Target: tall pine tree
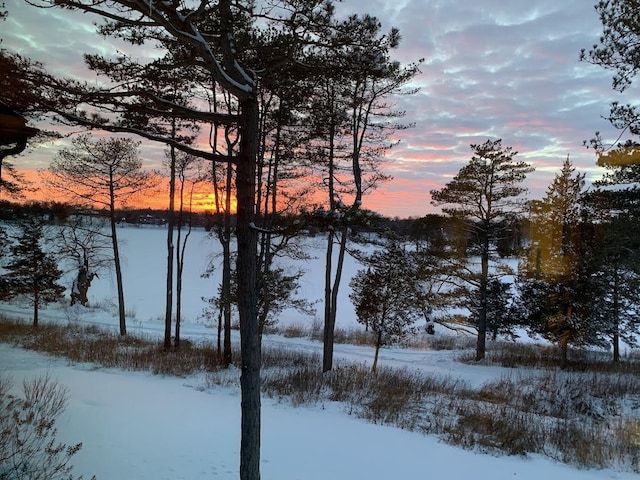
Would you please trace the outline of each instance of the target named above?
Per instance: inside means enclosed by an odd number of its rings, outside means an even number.
[[[484,144],[472,145],[473,157],[443,189],[431,191],[432,204],[442,207],[442,211],[460,224],[465,230],[459,233],[459,238],[469,238],[474,235],[478,240],[480,263],[479,268],[474,265],[462,279],[466,285],[461,291],[470,299],[475,299],[472,308],[472,318],[476,320],[477,337],[476,360],[481,360],[485,357],[487,328],[490,322],[487,317],[489,309],[488,305],[489,285],[491,279],[501,275],[501,270],[497,269],[492,273],[489,268],[490,260],[496,259],[497,227],[506,220],[520,216],[523,205],[522,195],[528,190],[521,184],[533,169],[528,163],[515,160],[516,152],[510,147],[503,147],[500,140],[487,140]],[[468,262],[468,258],[462,258],[461,262]]]

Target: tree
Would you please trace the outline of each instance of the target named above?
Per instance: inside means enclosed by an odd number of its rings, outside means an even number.
[[[634,302],[636,277],[634,262],[638,246],[631,248],[629,232],[637,238],[638,207],[640,171],[640,149],[637,141],[629,139],[623,143],[618,143],[626,131],[634,136],[640,135],[640,115],[636,105],[623,105],[614,100],[611,105],[608,121],[622,133],[612,146],[605,146],[602,138],[598,132],[590,143],[596,149],[597,163],[608,170],[600,183],[603,189],[595,192],[588,200],[595,203],[601,217],[604,212],[604,224],[600,226],[606,231],[621,233],[620,238],[613,239],[606,233],[604,237],[615,241],[606,245],[598,256],[600,267],[595,278],[602,280],[600,287],[610,286],[599,290],[605,295],[601,300],[605,301],[599,312],[606,311],[608,316],[608,330],[613,346],[614,362],[619,358],[619,341],[621,335],[631,342],[635,339],[634,332],[638,325],[624,314],[634,312],[628,302]],[[585,48],[581,52],[581,60],[596,64],[614,72],[612,82],[613,89],[622,92],[631,86],[640,68],[640,56],[637,46],[640,39],[640,20],[638,16],[638,3],[634,0],[603,0],[594,5],[604,29],[598,44],[594,44],[588,52]]]
[[[562,366],[567,366],[568,345],[598,344],[597,327],[588,322],[585,310],[588,291],[588,277],[585,273],[585,243],[590,237],[582,221],[582,198],[584,186],[584,174],[577,173],[568,156],[561,169],[548,188],[544,198],[531,204],[530,235],[531,244],[528,255],[519,272],[519,282],[520,298],[518,308],[520,316],[531,333],[538,334],[560,346]]]
[[[311,156],[322,167],[322,182],[326,189],[328,216],[336,220],[328,229],[325,268],[325,281],[323,349],[323,372],[331,371],[333,362],[333,348],[338,296],[350,225],[359,214],[364,194],[389,178],[380,172],[377,162],[393,144],[388,139],[395,130],[408,128],[395,120],[404,116],[404,112],[394,110],[388,101],[389,96],[415,93],[416,89],[405,89],[406,84],[419,72],[419,62],[405,67],[390,59],[391,51],[399,46],[400,36],[398,30],[393,28],[388,34],[381,33],[381,25],[376,18],[368,16],[361,18],[351,16],[337,35],[347,32],[357,40],[347,48],[337,49],[324,59],[325,68],[334,73],[318,81],[312,101],[314,128],[310,141]],[[335,269],[333,264],[335,243],[338,247]]]
[[[593,306],[590,310],[593,317],[591,321],[600,325],[604,336],[610,340],[613,348],[613,361],[617,362],[620,357],[620,342],[623,341],[632,346],[637,344],[637,336],[640,325],[637,312],[640,301],[640,270],[638,269],[640,248],[638,241],[640,237],[640,190],[637,185],[640,178],[640,165],[637,161],[638,155],[638,145],[630,141],[599,155],[597,163],[607,169],[602,178],[594,183],[596,188],[589,191],[583,198],[586,220],[592,225],[593,235],[589,244],[588,271],[591,287],[590,302]]]
[[[104,231],[105,225],[105,219],[100,217],[77,215],[70,220],[68,224],[61,227],[57,236],[57,245],[60,257],[69,261],[77,272],[71,291],[71,306],[77,302],[84,306],[88,306],[88,291],[94,278],[98,277],[101,270],[108,269],[113,266],[113,255],[109,253],[113,251],[110,236]]]
[[[375,353],[372,368],[374,374],[377,369],[379,351],[381,347],[404,337],[413,331],[413,326],[421,313],[418,307],[412,286],[412,274],[411,263],[407,254],[397,243],[392,242],[387,245],[386,250],[376,252],[367,260],[368,268],[357,272],[350,282],[351,292],[349,296],[355,307],[358,321],[375,334]]]
[[[132,196],[138,194],[151,187],[149,174],[142,170],[142,163],[138,156],[138,143],[126,138],[114,138],[94,140],[90,134],[84,134],[74,139],[71,147],[60,150],[49,167],[46,179],[50,185],[65,195],[107,209],[111,232],[110,236],[112,245],[118,295],[118,303],[120,334],[126,335],[125,302],[117,230],[116,208]]]
[[[510,283],[504,282],[499,279],[493,279],[489,282],[487,294],[487,329],[491,332],[493,340],[496,340],[498,335],[505,335],[511,337],[515,337],[514,330],[515,323],[511,313],[510,306],[512,298],[511,287]]]
[[[16,243],[10,247],[12,258],[5,267],[8,272],[2,276],[2,298],[10,299],[20,295],[28,298],[33,306],[33,325],[37,328],[39,320],[39,309],[41,305],[59,300],[65,290],[63,286],[57,283],[62,276],[62,272],[57,266],[56,261],[51,254],[43,250],[44,230],[41,218],[29,217],[21,222],[21,234],[15,238]]]
[[[637,346],[640,332],[640,272],[638,219],[620,215],[616,212],[608,221],[594,222],[588,246],[587,264],[585,273],[588,279],[588,294],[586,298],[587,306],[585,313],[589,324],[598,326],[598,335],[606,340],[612,347],[612,360],[617,363],[620,359],[620,343],[624,342],[633,347]],[[602,201],[597,199],[602,192],[595,191],[590,193],[587,202]]]
[[[200,163],[197,158],[181,153],[177,155],[176,171],[179,182],[178,200],[179,199],[175,249],[176,257],[176,315],[175,338],[175,347],[179,349],[180,343],[180,331],[182,308],[182,298],[184,263],[187,243],[191,233],[192,225],[192,210],[193,190],[196,184],[202,180],[202,175],[198,174],[195,179],[188,179],[189,171],[195,167],[199,167]],[[188,194],[185,192],[187,181],[191,181],[191,188]],[[185,195],[187,195],[188,201],[188,210],[185,212],[187,208]],[[183,237],[183,232],[186,223],[186,230]]]
[[[467,238],[471,235],[477,236],[480,269],[473,266],[467,270],[462,279],[465,284],[462,291],[470,292],[477,291],[477,305],[473,305],[472,317],[476,320],[477,337],[476,360],[481,360],[485,357],[487,328],[490,322],[488,318],[488,296],[490,279],[509,272],[505,269],[496,269],[494,274],[489,271],[490,260],[498,261],[495,255],[497,227],[502,221],[521,215],[523,204],[522,195],[528,190],[520,184],[533,169],[528,163],[514,160],[516,153],[511,147],[503,148],[501,140],[488,140],[482,144],[472,144],[471,148],[474,154],[471,159],[443,189],[431,191],[432,205],[442,206],[442,211],[460,225],[459,238]]]
[[[612,85],[614,90],[622,92],[631,86],[634,79],[640,70],[640,53],[637,47],[640,41],[640,19],[638,15],[638,5],[637,0],[600,0],[595,6],[602,24],[603,30],[598,43],[593,45],[589,50],[581,49],[580,59],[613,71]],[[613,126],[623,132],[627,131],[635,136],[640,135],[640,113],[635,105],[622,105],[615,100],[611,105],[608,119]],[[632,143],[621,146],[612,158],[614,162],[626,157],[625,162],[636,164],[640,163],[637,154],[637,150]],[[601,136],[597,132],[595,138],[590,141],[595,148],[600,160],[604,151]],[[631,158],[625,151],[629,146],[635,154],[635,158]]]
[[[623,91],[631,85],[633,79],[640,70],[640,54],[637,49],[640,33],[640,20],[637,14],[637,0],[601,0],[595,6],[603,27],[603,32],[600,38],[599,44],[594,44],[590,50],[582,49],[581,54],[581,59],[614,71],[613,86],[616,90]]]

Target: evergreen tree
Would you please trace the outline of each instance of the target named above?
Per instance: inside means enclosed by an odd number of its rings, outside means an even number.
[[[380,347],[397,341],[413,331],[413,325],[420,315],[420,311],[417,307],[413,287],[410,282],[413,276],[411,263],[407,254],[398,244],[391,242],[385,250],[374,253],[367,261],[369,265],[367,269],[358,271],[349,284],[353,291],[349,296],[356,309],[357,320],[375,334],[375,354],[371,372],[376,372]]]
[[[594,44],[589,51],[582,49],[581,54],[581,60],[598,65],[614,72],[612,81],[613,89],[622,92],[631,86],[634,79],[640,70],[640,54],[638,48],[640,40],[640,19],[637,0],[599,0],[595,6],[603,27],[603,31],[598,44]],[[611,106],[609,120],[614,127],[623,130],[627,130],[634,135],[640,135],[640,118],[637,107],[632,105],[621,105],[617,102],[613,102]]]
[[[593,232],[590,250],[588,270],[591,287],[592,321],[600,324],[601,332],[610,342],[613,348],[613,361],[619,361],[621,341],[633,346],[637,344],[637,336],[640,325],[638,310],[640,306],[640,191],[638,183],[640,179],[639,148],[632,142],[628,142],[598,157],[598,164],[605,167],[607,171],[600,180],[594,183],[596,187],[585,196],[584,201],[588,221],[592,224]]]
[[[41,305],[57,301],[61,298],[65,288],[57,283],[62,275],[62,271],[58,268],[54,257],[49,253],[44,252],[42,246],[44,235],[42,220],[34,217],[30,217],[21,222],[21,234],[15,238],[16,243],[10,247],[11,259],[5,268],[8,272],[2,276],[2,298],[6,300],[19,296],[24,296],[30,300],[33,306],[33,325],[37,327],[39,319],[38,313]]]
[[[485,357],[487,328],[490,321],[488,317],[488,296],[490,279],[508,273],[507,269],[496,269],[494,273],[490,273],[489,264],[491,260],[498,261],[495,253],[497,228],[504,220],[520,216],[523,204],[522,196],[527,190],[521,184],[533,169],[528,163],[514,160],[516,153],[511,147],[503,148],[501,140],[488,140],[482,145],[470,145],[474,153],[469,163],[442,189],[431,191],[432,204],[442,207],[442,211],[460,224],[459,240],[476,236],[481,266],[471,266],[461,279],[464,284],[457,290],[469,300],[477,297],[477,302],[469,302],[477,331],[476,361]],[[467,258],[462,258],[461,262],[468,263]]]
[[[493,341],[497,339],[498,335],[504,335],[513,338],[515,337],[514,329],[515,323],[511,315],[510,306],[512,298],[511,288],[511,284],[495,278],[489,282],[487,294],[487,330],[491,333]]]
[[[584,174],[577,173],[568,157],[564,162],[560,173],[556,175],[542,200],[532,202],[531,208],[530,231],[531,245],[528,255],[519,272],[519,288],[520,292],[517,310],[521,320],[532,334],[538,334],[560,346],[562,366],[567,365],[568,345],[600,344],[597,326],[589,322],[586,310],[586,299],[589,294],[588,276],[585,271],[587,250],[586,246],[590,236],[588,230],[582,220],[582,198],[585,181]]]

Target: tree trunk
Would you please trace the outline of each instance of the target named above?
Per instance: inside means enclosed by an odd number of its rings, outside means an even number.
[[[126,335],[126,323],[125,308],[124,291],[122,274],[120,258],[118,244],[116,223],[115,210],[115,199],[113,191],[113,179],[110,182],[110,221],[112,245],[113,250],[118,298],[119,326],[120,330],[120,335]]]
[[[620,356],[620,339],[619,332],[620,324],[619,320],[620,312],[619,302],[620,282],[617,266],[615,266],[614,277],[613,306],[613,336],[612,340],[613,348],[613,362],[615,363],[619,362]]]
[[[253,227],[255,204],[255,174],[258,142],[258,107],[256,99],[249,97],[241,101],[241,142],[236,174],[237,212],[236,234],[238,247],[237,262],[238,288],[238,305],[240,321],[241,353],[241,434],[240,457],[240,480],[260,480],[260,434],[261,412],[260,386],[261,348],[257,320],[256,265],[257,245],[256,231]]]
[[[338,295],[346,251],[347,233],[347,227],[343,227],[341,233],[340,246],[338,254],[338,262],[332,287],[331,282],[331,273],[333,245],[333,241],[334,235],[333,231],[329,231],[329,241],[327,253],[325,280],[325,314],[323,360],[323,373],[332,370],[333,363],[334,335],[337,312]]]
[[[325,268],[325,286],[324,309],[323,353],[323,373],[331,370],[332,368],[334,325],[331,324],[331,277],[332,267],[333,245],[335,233],[333,229],[329,229],[328,235]]]
[[[39,309],[39,295],[37,291],[35,291],[34,294],[34,300],[33,321],[33,325],[34,327],[38,327],[39,323],[39,317],[38,319]]]
[[[171,146],[170,153],[170,168],[169,191],[168,221],[167,228],[167,269],[166,282],[165,315],[164,348],[171,349],[171,329],[172,317],[173,295],[173,276],[174,254],[174,227],[175,221],[174,217],[175,205],[175,197],[176,165],[175,148]],[[175,133],[175,125],[172,133]]]
[[[181,319],[182,291],[183,283],[184,261],[187,242],[192,230],[192,202],[193,190],[191,191],[189,209],[189,221],[187,230],[183,241],[182,236],[182,228],[184,220],[184,189],[185,181],[184,170],[188,167],[184,164],[181,171],[180,177],[181,181],[180,186],[180,197],[179,215],[177,224],[176,247],[176,264],[177,268],[176,283],[176,313],[175,334],[174,345],[177,350],[180,346],[180,333]]]
[[[479,293],[480,299],[480,304],[479,308],[477,330],[478,330],[476,356],[476,362],[485,359],[486,347],[487,313],[487,301],[488,279],[489,247],[488,224],[483,234],[484,234],[481,256],[481,268],[480,289]]]
[[[620,358],[620,340],[619,333],[616,331],[614,334],[612,344],[613,342],[613,362],[615,363],[619,362]]]
[[[568,343],[567,339],[562,339],[560,344],[561,350],[561,367],[562,369],[566,369],[568,365]]]
[[[381,347],[382,339],[382,332],[378,332],[375,348],[375,352],[374,359],[372,366],[372,373],[377,373],[377,365],[379,356],[379,352]]]
[[[223,361],[225,368],[229,367],[232,363],[231,336],[231,251],[228,236],[223,243],[223,271],[222,276],[221,299],[223,335]],[[225,217],[230,217],[230,212],[226,212]],[[225,232],[229,231],[225,227]]]
[[[223,247],[224,256],[223,263],[223,288],[224,302],[223,306],[224,326],[223,353],[224,366],[228,367],[232,364],[231,333],[231,257],[231,248],[230,244],[231,232],[231,196],[227,193],[225,200],[224,226],[223,233],[224,238]],[[230,164],[227,169],[226,184],[226,192],[232,192],[233,169]]]

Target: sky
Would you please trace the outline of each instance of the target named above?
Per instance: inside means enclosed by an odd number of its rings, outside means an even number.
[[[593,5],[596,0],[477,0],[473,2],[462,0],[346,0],[336,5],[338,14],[369,13],[381,19],[384,31],[397,26],[403,38],[393,57],[405,64],[425,58],[420,73],[413,81],[419,93],[395,99],[398,109],[406,111],[405,122],[416,126],[395,135],[401,142],[387,153],[383,171],[394,178],[364,199],[364,206],[388,216],[419,217],[436,210],[430,203],[429,190],[442,188],[471,158],[471,145],[498,139],[518,152],[516,158],[530,162],[537,170],[526,179],[530,198],[540,198],[568,155],[576,167],[590,180],[597,179],[603,172],[595,166],[595,154],[582,144],[598,131],[608,140],[614,140],[618,134],[605,119],[611,102],[634,103],[640,95],[634,85],[622,95],[611,88],[611,73],[598,66],[579,61],[580,50],[597,43],[602,28]],[[0,28],[3,47],[44,62],[52,70],[86,78],[81,55],[86,52],[109,53],[123,47],[113,40],[98,38],[91,25],[98,18],[54,9],[37,9],[20,0],[8,0],[9,19]],[[30,153],[14,161],[18,168],[45,168],[58,146],[52,145]],[[159,165],[163,158],[159,149],[144,158],[147,165]]]

